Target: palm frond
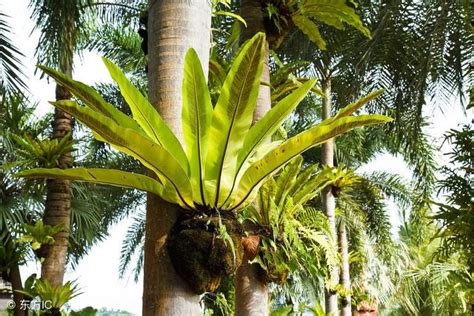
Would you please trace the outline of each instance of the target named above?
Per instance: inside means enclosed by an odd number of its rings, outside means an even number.
[[[9,26],[7,21],[9,17],[0,11],[0,91],[6,90],[12,92],[14,91],[19,92],[27,90],[27,87],[24,81],[23,66],[21,60],[24,56],[13,43],[11,39],[11,29]]]

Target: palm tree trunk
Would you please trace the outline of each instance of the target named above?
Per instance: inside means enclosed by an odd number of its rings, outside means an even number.
[[[350,291],[351,287],[350,274],[350,270],[348,246],[348,238],[345,223],[342,222],[339,227],[339,239],[341,251],[342,268],[341,271],[341,283],[344,290]],[[341,316],[352,316],[351,303],[351,296],[349,293],[342,301]]]
[[[20,272],[18,264],[15,264],[10,270],[10,281],[12,285],[13,294],[13,298],[15,305],[15,307],[13,313],[14,316],[25,316],[27,315],[27,311],[21,308],[21,304],[24,299],[24,295],[15,291],[20,290],[24,289],[23,288]]]
[[[244,316],[251,315],[268,315],[269,311],[269,303],[268,284],[260,277],[262,273],[261,269],[258,265],[249,263],[245,256],[242,263],[236,273],[235,284],[235,314]],[[243,29],[241,41],[247,40],[259,32],[265,32],[261,4],[260,0],[241,0],[241,15],[245,20],[248,27]],[[254,122],[258,121],[271,107],[270,75],[269,64],[269,46],[267,41],[266,45],[262,75],[256,107],[254,114]]]
[[[45,257],[42,263],[41,272],[42,278],[49,281],[53,287],[62,285],[65,271],[67,255],[70,224],[71,204],[70,183],[68,180],[50,179],[47,182],[47,192],[45,212],[43,218],[44,224],[52,226],[61,225],[63,230],[54,236],[55,242],[50,245],[45,245]],[[56,109],[54,114],[52,139],[56,139],[64,137],[68,133],[72,131],[72,117],[66,113]],[[63,100],[72,98],[70,92],[57,84],[56,89],[56,100]],[[59,160],[59,167],[64,168],[68,166],[73,159],[70,153],[61,156]],[[69,76],[72,76],[72,58],[70,63],[60,69]]]
[[[335,198],[330,187],[326,187],[322,192],[322,206],[328,220],[331,230],[331,234],[335,241],[337,240],[337,234],[335,216]],[[327,97],[323,100],[322,117],[323,121],[331,116],[331,80],[328,74],[326,74],[325,78],[322,82],[322,87],[324,94]],[[334,166],[334,148],[333,139],[330,139],[322,145],[322,164],[329,166]],[[330,289],[326,291],[326,313],[330,314],[337,315],[338,311],[337,293],[334,290]],[[338,284],[338,266],[330,266],[330,283],[332,287]]]
[[[244,256],[243,263],[239,268],[236,275],[235,294],[235,314],[244,316],[249,315],[261,316],[268,315],[269,311],[269,305],[268,284],[262,280],[262,271],[257,271],[261,268],[254,264],[249,264],[246,256]]]
[[[149,92],[149,99],[176,135],[182,140],[181,121],[181,114],[182,86],[184,63],[184,57],[188,49],[192,47],[196,50],[200,58],[206,74],[209,57],[210,39],[211,6],[209,0],[149,0],[148,41],[149,62],[148,66]],[[144,282],[143,304],[142,315],[200,315],[199,296],[192,292],[186,283],[176,273],[170,261],[165,245],[168,234],[175,222],[179,211],[177,207],[163,201],[156,196],[149,194],[147,200],[145,237]]]

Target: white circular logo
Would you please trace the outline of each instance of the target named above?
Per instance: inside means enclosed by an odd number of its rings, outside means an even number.
[[[12,300],[10,300],[7,304],[7,309],[12,309],[12,310],[16,307],[16,303]]]

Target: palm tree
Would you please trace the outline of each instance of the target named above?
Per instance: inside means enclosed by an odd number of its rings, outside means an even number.
[[[367,35],[368,31],[363,25],[353,8],[342,1],[321,1],[317,0],[305,1],[290,0],[286,1],[276,1],[270,0],[266,1],[242,0],[240,9],[241,15],[247,23],[247,27],[242,33],[242,39],[246,40],[258,32],[265,32],[267,36],[265,66],[263,72],[259,97],[259,101],[255,115],[258,120],[271,106],[270,77],[270,50],[277,49],[293,29],[300,29],[310,40],[323,49],[326,44],[320,33],[315,20],[340,28],[344,28],[344,23],[351,25]],[[243,315],[258,313],[266,313],[269,307],[265,305],[268,300],[267,287],[262,284],[258,284],[258,267],[250,267],[244,262],[237,274],[237,283],[244,282],[237,287],[242,290],[236,291],[236,313]],[[334,206],[330,192],[326,192],[322,195],[328,198],[325,204],[326,212],[332,224],[334,237],[336,236],[335,221],[333,220]],[[332,141],[328,141],[323,147],[324,154],[326,164],[333,166],[332,158],[329,162]],[[329,311],[335,313],[337,309],[337,298],[334,294],[328,296]],[[333,281],[337,282],[337,270],[332,268],[334,272]],[[326,107],[331,106],[328,100]],[[329,88],[323,85],[323,89]]]
[[[32,0],[29,5],[32,10],[32,17],[36,24],[35,28],[40,31],[40,39],[36,51],[36,55],[40,64],[45,64],[58,68],[69,76],[72,76],[73,68],[73,61],[79,38],[86,29],[84,7],[89,1],[77,1],[69,0],[60,2],[45,0]],[[46,209],[44,215],[44,224],[53,226],[61,225],[64,230],[55,236],[55,243],[47,247],[47,253],[42,264],[42,278],[49,281],[53,287],[62,285],[64,276],[70,230],[71,208],[71,196],[69,180],[51,179],[47,181]],[[65,137],[71,137],[73,119],[70,115],[59,110],[55,110],[54,119],[52,123],[53,130],[51,139],[59,139]],[[71,99],[70,92],[58,84],[56,90],[56,100]],[[67,168],[72,163],[72,157],[69,152],[59,158],[59,164],[61,168]]]
[[[185,54],[190,47],[194,48],[197,52],[204,67],[204,74],[207,74],[207,65],[209,57],[210,41],[211,8],[210,1],[200,0],[191,2],[182,0],[176,1],[165,1],[149,0],[148,28],[148,93],[150,102],[182,142],[181,119],[182,83]],[[143,315],[189,315],[199,313],[199,297],[192,293],[182,279],[177,275],[172,266],[165,245],[165,241],[178,216],[178,211],[175,206],[165,202],[156,196],[149,193],[147,200],[144,271]]]
[[[393,153],[399,152],[412,167],[418,181],[417,188],[420,195],[410,215],[418,218],[422,217],[416,210],[427,210],[423,206],[433,190],[435,165],[432,156],[432,148],[422,130],[426,123],[421,114],[427,95],[439,95],[446,96],[454,91],[463,96],[463,83],[467,77],[467,63],[472,57],[472,46],[473,36],[469,34],[467,20],[470,10],[457,1],[437,1],[426,3],[391,1],[381,4],[362,2],[361,11],[374,35],[369,41],[355,32],[335,32],[329,29],[322,32],[328,40],[327,51],[319,51],[301,34],[294,34],[283,51],[293,58],[313,61],[313,71],[322,82],[322,86],[332,87],[333,94],[332,98],[337,104],[346,102],[362,91],[376,87],[388,88],[386,94],[376,102],[377,108],[382,106],[396,118],[394,122],[380,131],[373,129],[371,133],[377,135],[374,142],[377,146],[361,147],[360,157],[368,156],[384,147]],[[342,143],[335,150],[350,150],[354,153],[353,146],[344,147]],[[348,135],[340,138],[342,142],[349,139]]]
[[[0,13],[0,90],[5,90],[11,92],[15,91],[18,92],[27,88],[24,82],[24,77],[22,73],[22,66],[21,59],[23,55],[14,45],[9,37],[11,32],[11,30],[7,22],[8,16],[1,12]]]

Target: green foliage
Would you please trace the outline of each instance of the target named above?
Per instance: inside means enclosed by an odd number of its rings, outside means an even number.
[[[11,29],[7,23],[8,16],[1,12],[0,13],[0,85],[0,92],[5,90],[19,92],[27,87],[24,81],[22,70],[22,64],[20,60],[24,56],[14,45],[11,40]]]
[[[264,36],[260,34],[249,41],[241,50],[229,71],[214,109],[195,116],[191,115],[183,117],[183,124],[188,125],[192,134],[201,136],[199,127],[211,122],[208,131],[195,147],[187,143],[187,148],[197,148],[207,143],[207,148],[201,148],[201,166],[204,170],[204,177],[197,175],[189,165],[197,157],[193,151],[190,156],[183,156],[184,151],[157,113],[140,93],[127,81],[125,76],[111,62],[106,62],[112,76],[118,83],[125,98],[131,107],[134,120],[114,108],[90,88],[46,67],[41,68],[57,80],[88,106],[82,108],[72,101],[60,101],[52,104],[75,117],[94,130],[96,138],[111,144],[115,148],[136,158],[145,166],[156,173],[158,180],[132,174],[124,178],[124,173],[117,170],[112,178],[94,169],[92,176],[87,170],[36,170],[24,171],[20,175],[30,177],[58,177],[132,187],[146,179],[146,187],[137,187],[160,195],[166,200],[188,209],[215,208],[230,210],[241,208],[250,201],[252,196],[263,181],[297,155],[306,150],[355,127],[386,122],[391,120],[384,116],[376,115],[346,116],[346,112],[335,120],[322,123],[278,145],[269,146],[262,145],[285,118],[285,114],[295,107],[311,87],[310,83],[281,100],[264,118],[251,127],[252,113],[255,106],[264,48]],[[203,86],[202,72],[189,72],[189,61],[185,74],[185,82],[190,84],[184,88],[195,93],[184,93],[184,107],[190,109],[203,100],[209,100],[207,87]],[[186,55],[190,61],[195,57],[192,52]],[[195,138],[184,136],[185,143]],[[204,99],[192,97],[204,93]],[[200,189],[193,191],[193,186]]]
[[[69,166],[59,158],[66,154],[69,154],[74,151],[74,142],[71,138],[70,132],[63,137],[58,139],[52,139],[38,140],[33,138],[26,134],[21,137],[17,135],[13,134],[10,135],[17,145],[17,150],[18,160],[14,163],[24,167],[33,167],[56,168],[65,168]]]
[[[89,306],[77,311],[74,311],[74,310],[70,312],[70,316],[96,316],[98,311],[98,310],[92,307]]]
[[[421,242],[412,238],[409,228],[402,231],[401,236],[402,243],[398,251],[399,260],[393,278],[396,282],[397,286],[393,301],[396,311],[398,306],[398,311],[406,315],[433,315],[437,314],[444,315],[458,314],[462,315],[470,313],[468,305],[472,297],[473,281],[461,253],[452,252],[449,257],[442,257],[438,255],[441,244],[439,239],[434,239],[433,236],[436,230],[435,226],[429,224],[428,228],[431,236]]]
[[[49,302],[54,309],[59,309],[65,304],[75,297],[81,294],[79,291],[77,284],[73,281],[69,281],[62,285],[54,287],[50,284],[48,280],[34,279],[31,287],[25,286],[24,290],[18,291],[32,298],[39,298],[43,302]]]
[[[18,240],[18,242],[23,242],[30,243],[33,250],[37,250],[43,245],[53,244],[55,242],[54,237],[57,233],[61,232],[64,228],[59,225],[53,226],[43,224],[42,220],[38,220],[34,225],[24,225],[25,233]]]
[[[440,221],[442,225],[442,230],[438,233],[442,240],[446,254],[459,249],[464,252],[469,264],[470,271],[474,272],[474,216],[472,198],[474,196],[473,181],[473,168],[472,163],[474,159],[473,141],[474,133],[471,126],[467,125],[459,130],[451,130],[445,135],[447,140],[451,142],[452,146],[452,151],[448,153],[450,160],[450,164],[441,168],[441,172],[445,177],[438,184],[439,192],[444,194],[447,201],[443,203],[435,202],[431,202],[439,207],[439,211],[434,214],[433,219]]]
[[[269,41],[272,48],[277,48],[283,41],[285,37],[294,25],[300,30],[314,43],[321,49],[326,49],[326,42],[320,32],[319,27],[316,21],[329,25],[337,29],[341,30],[345,29],[345,24],[352,26],[366,36],[370,38],[370,30],[364,26],[355,10],[356,4],[353,0],[350,4],[343,0],[287,0],[283,1],[263,1],[263,11],[268,22],[267,31],[269,35]]]
[[[298,157],[285,167],[276,179],[270,178],[260,189],[256,200],[258,204],[249,206],[246,218],[258,225],[261,238],[261,246],[259,254],[256,260],[267,273],[268,280],[279,283],[285,283],[289,273],[299,272],[310,274],[321,274],[322,265],[321,261],[325,260],[333,265],[338,263],[337,247],[331,237],[327,220],[321,213],[311,209],[305,209],[304,205],[320,193],[323,188],[333,182],[327,175],[333,171],[328,169],[316,173],[317,166],[311,166],[301,172],[302,158]]]

